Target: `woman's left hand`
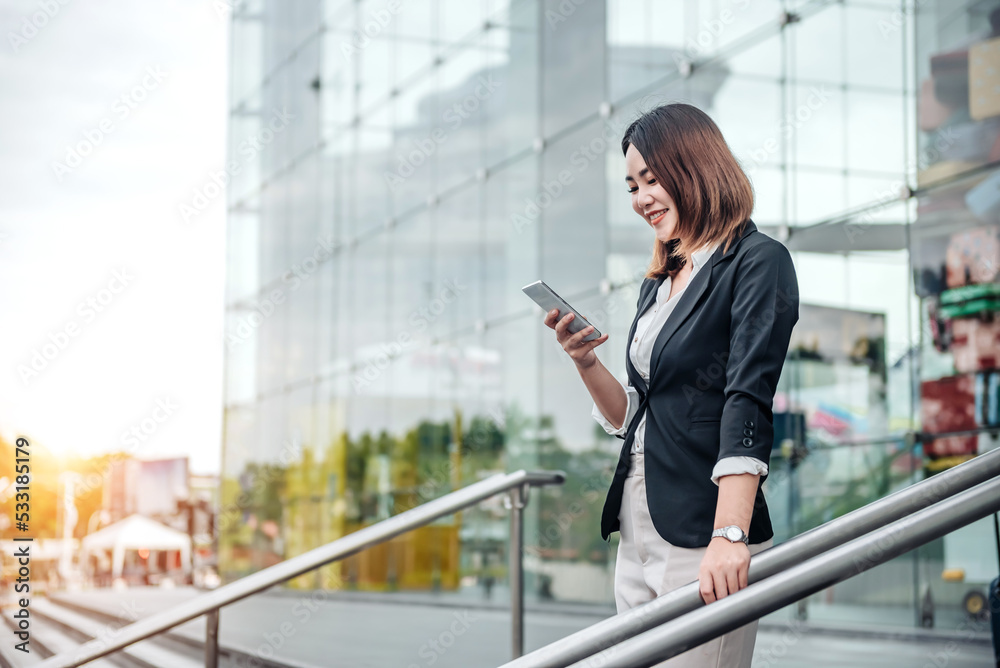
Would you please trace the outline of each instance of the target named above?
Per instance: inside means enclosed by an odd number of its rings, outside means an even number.
[[[748,546],[742,542],[733,543],[721,536],[711,539],[699,570],[699,589],[705,604],[713,602],[746,587],[748,583],[748,572],[751,556]]]

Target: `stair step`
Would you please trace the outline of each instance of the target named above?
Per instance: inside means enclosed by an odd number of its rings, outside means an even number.
[[[2,661],[2,665],[10,666],[13,668],[26,668],[36,665],[42,661],[43,659],[33,647],[28,655],[13,648],[13,644],[4,643],[0,648],[0,661]]]
[[[30,630],[31,638],[29,646],[31,650],[30,655],[34,657],[33,663],[14,665],[32,665],[41,661],[41,655],[38,651],[39,645],[49,652],[55,654],[77,650],[84,644],[73,638],[57,624],[40,615],[32,614]],[[121,668],[106,659],[99,659],[86,665],[92,668]],[[33,613],[38,599],[33,599],[31,608]]]
[[[47,657],[48,653],[40,653],[34,641],[34,629],[29,629],[32,635],[28,654],[15,649],[14,645],[21,640],[10,634],[8,642],[0,643],[0,660],[3,664],[12,668],[22,668],[36,665]],[[0,625],[0,629],[5,627],[10,629],[11,633],[17,630],[7,608],[4,608],[4,624]]]
[[[57,622],[76,629],[93,638],[100,638],[108,633],[109,626],[74,610],[61,606],[51,600],[43,598],[36,598],[33,603],[33,611]],[[169,666],[173,668],[201,668],[205,663],[189,656],[167,649],[150,639],[133,644],[119,651],[133,658],[154,666]]]
[[[230,642],[223,644],[220,638],[219,653],[219,666],[261,666],[261,668],[321,668],[317,664],[302,662],[291,658],[281,657],[261,658],[256,647]],[[120,613],[121,606],[108,605],[106,601],[102,604],[99,599],[79,600],[79,597],[57,594],[49,598],[49,602],[62,608],[71,610],[86,617],[100,619],[99,623],[116,622],[121,625],[126,625],[131,621],[123,618]],[[176,644],[190,650],[199,657],[196,666],[204,666],[205,617],[197,617],[194,625],[190,621],[166,631],[155,637],[169,644]],[[163,664],[151,664],[158,667]],[[140,618],[146,616],[140,613]]]

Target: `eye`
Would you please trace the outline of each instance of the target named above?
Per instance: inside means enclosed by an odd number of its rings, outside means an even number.
[[[633,193],[637,191],[639,189],[636,187],[632,188],[631,188],[626,192],[630,193]]]
[[[656,180],[654,179],[647,182],[649,183],[647,184],[652,185],[656,183]]]

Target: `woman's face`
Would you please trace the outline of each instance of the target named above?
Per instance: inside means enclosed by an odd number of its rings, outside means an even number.
[[[630,143],[626,152],[626,183],[632,198],[632,209],[638,214],[654,229],[657,240],[664,242],[676,237],[677,215],[675,203],[667,192],[648,170],[644,159],[634,145]]]

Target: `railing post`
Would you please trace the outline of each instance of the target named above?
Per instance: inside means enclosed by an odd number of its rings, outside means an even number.
[[[522,656],[524,651],[523,633],[524,627],[523,619],[524,605],[523,597],[524,591],[523,562],[523,509],[526,504],[530,487],[526,485],[511,488],[509,495],[509,506],[511,511],[510,560],[510,588],[512,620],[512,658],[516,659]]]
[[[216,608],[206,614],[205,662],[205,668],[218,668],[218,643],[219,627],[220,609]]]

